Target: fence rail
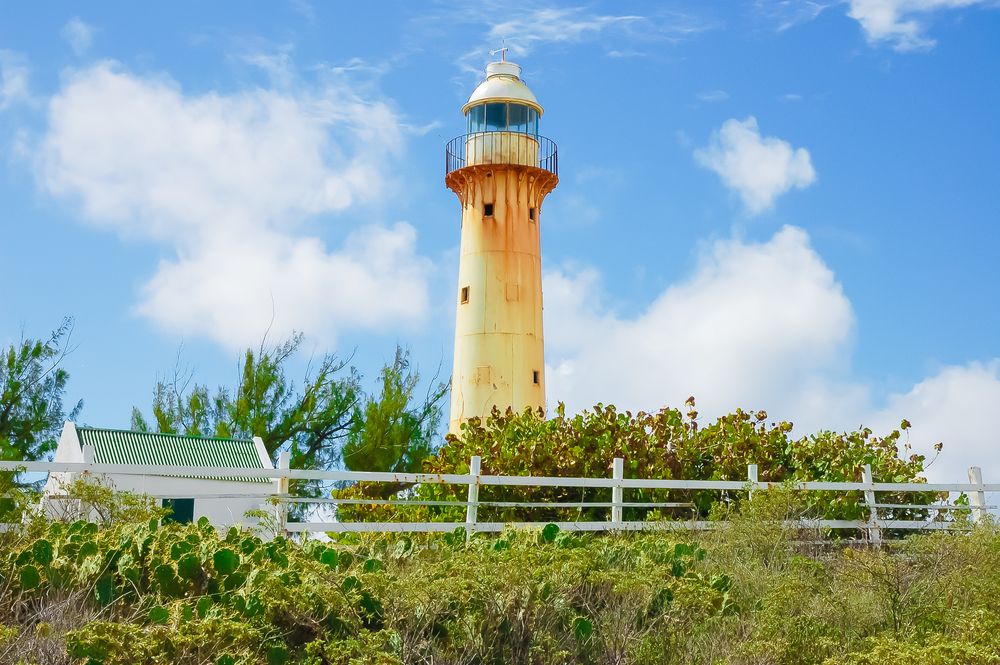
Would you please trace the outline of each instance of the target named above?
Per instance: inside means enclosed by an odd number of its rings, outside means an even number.
[[[979,467],[969,468],[969,483],[900,483],[874,482],[869,465],[864,465],[859,482],[804,481],[781,483],[758,480],[757,465],[749,465],[745,480],[697,480],[624,478],[624,459],[614,458],[610,478],[482,475],[480,457],[470,458],[469,474],[437,474],[301,470],[288,468],[288,455],[282,455],[277,469],[255,469],[188,466],[148,466],[78,462],[0,462],[0,471],[83,474],[94,476],[184,477],[204,479],[236,477],[276,480],[274,492],[244,493],[187,493],[184,498],[205,499],[234,498],[276,500],[284,517],[290,504],[424,506],[465,508],[465,521],[450,522],[367,522],[325,521],[285,522],[284,529],[291,533],[314,532],[441,532],[463,527],[469,532],[498,532],[509,526],[529,528],[543,526],[547,521],[505,523],[478,520],[478,508],[609,508],[609,520],[569,521],[554,522],[564,529],[581,531],[681,529],[694,530],[717,528],[720,523],[695,519],[660,521],[633,521],[622,519],[625,508],[695,508],[693,503],[672,501],[625,501],[624,490],[704,490],[718,492],[754,492],[782,486],[805,492],[863,492],[868,517],[859,520],[803,519],[790,524],[805,528],[861,531],[874,543],[880,542],[885,532],[951,529],[986,519],[985,492],[1000,492],[1000,483],[984,483]],[[467,486],[467,500],[424,501],[401,498],[365,499],[297,497],[288,493],[288,480],[390,483],[396,485],[437,484]],[[532,502],[479,500],[479,489],[483,487],[543,487],[611,489],[611,501]],[[887,503],[876,500],[877,493],[907,493],[912,492],[940,494],[962,493],[968,496],[968,505],[943,500],[939,503]],[[883,514],[890,510],[929,510],[935,515],[925,520],[894,519]],[[954,512],[968,513],[970,520],[944,521],[939,517]],[[176,498],[152,494],[150,498]]]

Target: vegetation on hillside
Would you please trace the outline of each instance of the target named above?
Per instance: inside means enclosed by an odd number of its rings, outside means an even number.
[[[582,537],[549,525],[537,531],[467,536],[462,530],[439,536],[388,535],[293,541],[273,531],[279,522],[263,519],[262,533],[174,523],[149,498],[115,494],[93,483],[79,482],[59,519],[38,514],[36,498],[9,473],[0,474],[0,521],[11,525],[0,537],[0,665],[203,664],[207,665],[598,664],[766,664],[1000,663],[1000,620],[992,605],[1000,590],[1000,531],[988,524],[949,534],[919,535],[881,549],[788,528],[802,516],[855,519],[867,516],[861,493],[794,493],[784,490],[724,493],[626,490],[625,501],[685,503],[686,509],[629,508],[626,520],[716,518],[721,528],[704,534],[669,531]],[[246,351],[236,386],[215,390],[181,379],[157,384],[150,420],[136,410],[132,424],[138,429],[216,436],[262,436],[271,454],[290,449],[294,467],[466,473],[470,456],[480,455],[484,474],[608,477],[613,457],[625,458],[625,477],[744,480],[752,462],[761,481],[856,480],[867,463],[878,481],[921,481],[926,459],[910,450],[901,428],[881,437],[866,429],[795,436],[788,422],[769,422],[766,413],[739,410],[710,422],[700,422],[692,397],[684,408],[634,413],[601,405],[577,415],[495,412],[483,421],[474,419],[435,449],[445,387],[434,381],[427,395],[418,395],[419,376],[402,350],[382,371],[376,392],[365,396],[356,371],[329,355],[297,387],[285,372],[302,339],[297,337],[275,347]],[[9,347],[0,373],[0,457],[34,460],[51,452],[62,417],[67,374],[59,367],[69,330],[66,324],[46,342],[32,339]],[[483,486],[480,501],[609,502],[610,490]],[[463,501],[466,487],[425,484],[414,487],[362,483],[335,491],[338,496]],[[365,506],[340,506],[341,519],[463,520],[464,507]],[[608,509],[482,507],[480,521],[606,519]],[[933,492],[879,495],[887,503],[929,504]],[[927,509],[883,510],[885,519],[927,517]],[[300,494],[317,493],[318,487],[298,485]]]
[[[113,497],[100,487],[75,488],[85,503],[99,508],[100,522],[54,521],[35,515],[0,538],[0,663],[29,665],[262,664],[342,665],[455,664],[793,664],[798,665],[992,663],[1000,661],[1000,621],[994,607],[1000,588],[1000,532],[986,524],[966,533],[918,536],[881,551],[801,544],[816,538],[781,526],[803,510],[793,495],[782,491],[759,492],[716,532],[578,536],[554,528],[466,539],[463,533],[418,537],[395,535],[297,543],[233,529],[221,534],[206,523],[183,525],[160,523],[161,512],[136,497]]]

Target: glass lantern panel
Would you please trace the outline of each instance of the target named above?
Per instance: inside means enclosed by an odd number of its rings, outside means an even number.
[[[471,108],[468,113],[469,123],[469,127],[468,131],[472,133],[484,131],[485,125],[485,110],[483,105],[479,105]]]
[[[510,104],[508,114],[508,124],[510,131],[525,133],[528,131],[528,107],[518,104]]]
[[[502,131],[506,130],[506,124],[507,104],[503,103],[487,103],[485,107],[486,131]]]

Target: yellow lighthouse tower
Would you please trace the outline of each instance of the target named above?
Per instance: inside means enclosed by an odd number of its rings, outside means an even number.
[[[545,409],[540,237],[539,229],[542,201],[558,182],[556,144],[538,134],[538,122],[544,110],[520,76],[521,67],[502,59],[487,66],[485,80],[480,83],[462,109],[467,118],[467,133],[450,141],[446,148],[446,185],[458,195],[462,210],[461,243],[449,432],[458,433],[461,423],[472,417],[486,418],[493,409]]]

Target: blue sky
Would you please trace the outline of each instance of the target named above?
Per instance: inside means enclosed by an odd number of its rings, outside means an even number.
[[[992,417],[1000,404],[998,241],[1000,3],[970,0],[892,0],[554,4],[504,3],[503,9],[465,3],[285,3],[186,3],[140,7],[132,3],[6,5],[0,21],[0,342],[48,333],[66,314],[75,317],[69,396],[86,400],[81,420],[98,426],[126,426],[132,405],[148,408],[153,384],[181,360],[202,383],[232,383],[239,347],[297,330],[306,332],[305,354],[353,353],[356,366],[371,378],[399,342],[410,347],[424,373],[450,372],[459,209],[443,182],[443,145],[465,128],[460,109],[503,37],[546,111],[540,130],[559,145],[561,182],[542,210],[548,398],[578,409],[599,401],[646,409],[696,396],[706,417],[743,406],[795,421],[801,431],[868,425],[883,432],[907,416],[914,424],[910,441],[923,452],[940,439],[947,446],[932,475],[957,479],[971,463],[1000,478]]]

